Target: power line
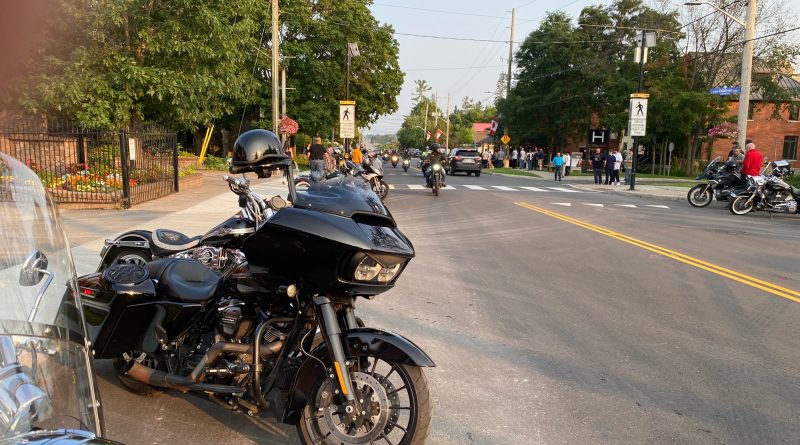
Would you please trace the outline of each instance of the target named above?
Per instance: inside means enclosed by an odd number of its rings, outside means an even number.
[[[415,10],[428,12],[441,13],[453,15],[469,16],[485,18],[490,18],[501,19],[505,17],[496,16],[474,13],[469,13],[453,11],[433,9],[416,7],[409,6],[384,3],[374,3],[373,6],[381,6],[402,9]]]
[[[395,32],[396,35],[409,36],[423,38],[428,38],[444,40],[467,41],[498,43],[508,43],[508,40],[477,39],[445,36],[441,36],[417,34]],[[620,41],[618,39],[614,39],[610,40],[587,40],[565,41],[513,41],[514,44],[530,43],[537,44],[568,44],[591,43],[614,42]]]
[[[793,28],[776,32],[769,34],[757,37],[750,39],[752,41],[758,40],[766,38],[784,34],[799,30],[800,30],[800,26]],[[744,43],[748,40],[743,40],[745,41],[743,41],[739,43]]]
[[[494,66],[487,66],[475,65],[477,66],[463,67],[458,67],[436,68],[418,68],[406,69],[403,71],[438,71],[459,70],[466,70],[478,68],[499,68],[503,67],[502,65]]]

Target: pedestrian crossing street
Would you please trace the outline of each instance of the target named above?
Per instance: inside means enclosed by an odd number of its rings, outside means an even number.
[[[588,191],[565,187],[548,187],[518,186],[504,186],[482,185],[451,185],[449,184],[442,189],[445,190],[461,190],[484,191],[524,192],[544,192],[579,193],[584,192],[595,193],[592,191]],[[390,190],[430,190],[425,185],[419,184],[389,184]]]

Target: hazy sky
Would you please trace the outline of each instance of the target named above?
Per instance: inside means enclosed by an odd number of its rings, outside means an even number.
[[[584,6],[600,4],[611,4],[610,0],[496,0],[492,1],[458,0],[374,0],[371,10],[379,22],[393,24],[400,47],[400,67],[406,73],[405,82],[398,100],[399,108],[397,113],[383,117],[364,133],[371,134],[395,133],[412,107],[411,98],[416,78],[426,80],[438,94],[438,105],[444,109],[450,92],[453,105],[460,104],[465,96],[484,102],[493,102],[497,82],[502,72],[507,71],[508,44],[512,7],[516,7],[515,41],[521,41],[537,27],[548,11],[563,10],[575,19]],[[480,42],[424,38],[403,34],[417,34],[485,40],[497,40],[502,42]],[[789,0],[788,3],[796,16],[800,11],[800,0]],[[672,0],[673,5],[682,5],[682,1]]]

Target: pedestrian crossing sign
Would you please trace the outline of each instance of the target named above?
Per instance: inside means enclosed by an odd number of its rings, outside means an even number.
[[[510,139],[508,135],[505,135],[501,137],[501,141],[504,145],[508,145],[508,144],[510,141]]]

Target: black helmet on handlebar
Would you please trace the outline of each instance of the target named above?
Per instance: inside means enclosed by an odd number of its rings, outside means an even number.
[[[286,154],[279,139],[273,132],[261,129],[254,129],[243,133],[238,137],[234,145],[232,160],[230,169],[231,173],[255,172],[261,174],[267,174],[268,170],[281,167],[286,167],[291,161],[290,157]]]

